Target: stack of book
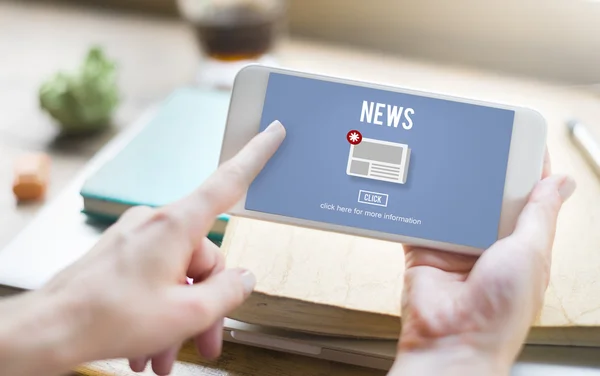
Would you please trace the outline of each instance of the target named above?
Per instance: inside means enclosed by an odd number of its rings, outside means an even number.
[[[158,207],[174,202],[195,190],[218,166],[220,150],[226,122],[230,93],[196,88],[181,88],[171,94],[144,128],[120,151],[86,180],[80,192],[84,203],[83,212],[89,216],[104,221],[115,221],[130,207],[142,205],[152,207]],[[208,238],[220,244],[229,218],[224,214],[216,218]]]

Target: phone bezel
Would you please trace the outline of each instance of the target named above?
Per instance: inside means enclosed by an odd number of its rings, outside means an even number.
[[[281,68],[258,65],[251,65],[244,68],[237,74],[234,82],[223,140],[219,164],[223,163],[231,158],[259,132],[261,118],[269,77],[271,72],[390,91],[510,110],[515,112],[498,234],[498,239],[502,239],[513,232],[518,218],[532,190],[542,175],[547,133],[546,121],[541,114],[532,109],[459,97],[380,84],[339,77],[333,77]],[[332,231],[354,235],[473,255],[480,255],[484,250],[479,248],[369,230],[247,210],[245,208],[246,195],[227,213],[234,216],[252,218],[328,231]]]

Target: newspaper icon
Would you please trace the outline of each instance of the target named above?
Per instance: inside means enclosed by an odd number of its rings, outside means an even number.
[[[359,144],[350,146],[346,175],[354,176],[376,180],[402,184],[406,183],[410,157],[410,149],[408,145],[373,139],[363,138]]]

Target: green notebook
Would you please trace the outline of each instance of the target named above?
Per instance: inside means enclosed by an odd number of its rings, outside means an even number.
[[[230,94],[226,92],[195,88],[182,88],[177,90],[161,105],[156,114],[134,139],[96,172],[86,180],[80,192],[84,202],[84,214],[104,220],[114,221],[130,207],[140,205],[159,207],[177,200],[188,194],[202,184],[205,180],[218,166],[219,157],[229,104]],[[224,233],[228,218],[225,214],[216,219],[209,237],[213,240],[220,241]]]

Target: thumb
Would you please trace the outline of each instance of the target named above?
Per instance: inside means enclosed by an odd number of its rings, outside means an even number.
[[[539,182],[533,191],[518,220],[514,232],[510,237],[528,248],[546,253],[551,251],[559,212],[562,205],[573,193],[576,187],[575,181],[571,177],[564,175],[552,175]]]
[[[184,302],[184,306],[188,308],[186,314],[186,320],[190,325],[188,335],[194,335],[204,332],[216,322],[226,316],[232,311],[239,307],[249,296],[252,292],[256,283],[256,278],[251,272],[243,269],[229,269],[213,275],[202,282],[189,286],[179,286],[181,297]]]
[[[477,262],[469,278],[475,284],[479,284],[481,280],[489,280],[492,276],[501,280],[509,280],[516,284],[522,283],[533,284],[543,283],[547,277],[551,261],[551,256],[559,211],[563,203],[571,196],[575,189],[575,181],[567,175],[552,175],[538,182],[530,196],[518,219],[515,229],[511,235],[497,242],[484,252]]]

